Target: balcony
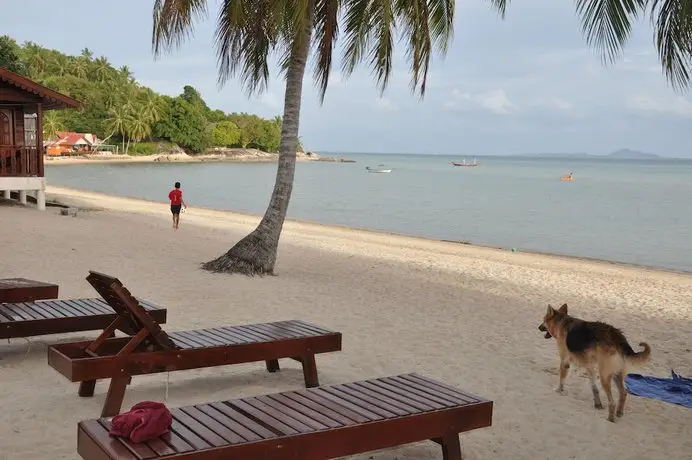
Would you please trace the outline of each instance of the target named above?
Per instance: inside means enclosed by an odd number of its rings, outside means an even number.
[[[35,147],[0,145],[0,177],[44,177],[42,161],[40,161],[39,152]]]

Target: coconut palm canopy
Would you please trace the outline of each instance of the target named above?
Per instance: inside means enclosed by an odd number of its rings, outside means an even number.
[[[323,101],[333,64],[334,47],[342,39],[341,73],[347,78],[363,60],[371,67],[378,88],[384,91],[391,75],[394,43],[401,41],[406,48],[411,75],[411,89],[424,96],[432,54],[436,51],[444,54],[452,37],[456,2],[452,0],[219,0],[215,38],[219,84],[223,85],[230,77],[239,76],[249,94],[265,91],[268,82],[270,58],[277,56],[280,68],[286,77],[286,87],[280,156],[275,187],[268,209],[257,229],[220,257],[203,266],[214,271],[252,273],[273,273],[279,238],[288,207],[293,182],[303,80],[306,62],[312,52],[315,78]],[[588,44],[600,52],[605,63],[613,62],[621,53],[631,33],[632,22],[643,16],[649,15],[653,25],[654,37],[664,74],[675,90],[687,88],[690,80],[690,56],[692,52],[692,0],[575,0],[576,11],[582,21],[582,28]],[[206,16],[209,1],[205,0],[155,0],[153,11],[153,47],[155,55],[175,49],[191,36],[195,21]],[[510,0],[485,0],[504,17]]]

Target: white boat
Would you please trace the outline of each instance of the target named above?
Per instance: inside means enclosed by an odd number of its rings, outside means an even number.
[[[461,167],[475,167],[480,165],[480,163],[478,163],[476,158],[475,157],[473,163],[467,163],[465,158],[464,157],[463,162],[451,162],[454,166]]]
[[[379,165],[378,167],[374,168],[369,167],[369,166],[365,168],[369,173],[391,173],[393,169],[389,168],[383,166],[385,165]]]

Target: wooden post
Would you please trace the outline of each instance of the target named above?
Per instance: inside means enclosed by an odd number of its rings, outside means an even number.
[[[36,131],[36,146],[38,157],[38,177],[45,177],[44,170],[43,143],[43,114],[42,103],[38,103],[37,106]]]

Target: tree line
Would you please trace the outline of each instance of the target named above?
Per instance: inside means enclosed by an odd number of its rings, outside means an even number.
[[[246,113],[228,113],[208,106],[199,92],[193,86],[185,86],[181,94],[175,97],[160,94],[139,84],[135,79],[132,70],[126,65],[117,68],[105,57],[96,57],[87,47],[76,57],[29,42],[19,44],[9,36],[1,36],[0,41],[0,65],[81,102],[82,106],[79,110],[47,111],[44,117],[44,139],[54,138],[59,131],[93,133],[108,143],[119,144],[124,153],[154,153],[156,146],[145,141],[169,142],[178,145],[190,153],[199,153],[211,147],[257,148],[269,152],[277,152],[280,145],[282,120],[280,116],[269,119]]]

